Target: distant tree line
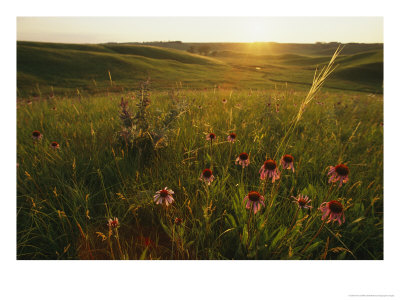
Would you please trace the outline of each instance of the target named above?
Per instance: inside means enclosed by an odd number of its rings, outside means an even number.
[[[314,43],[317,45],[332,46],[338,46],[342,44],[343,43],[337,42],[318,42],[320,41]]]
[[[147,42],[143,41],[142,44],[151,43],[159,43],[161,44],[166,43],[175,43],[182,44],[182,41],[178,41],[180,40],[176,41],[153,41]]]

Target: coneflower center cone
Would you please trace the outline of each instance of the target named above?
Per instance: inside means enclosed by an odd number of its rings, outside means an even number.
[[[209,169],[205,169],[203,172],[203,177],[208,178],[210,178],[212,174],[212,171]]]
[[[349,174],[349,169],[346,165],[342,164],[335,166],[335,171],[338,175],[343,176],[345,176]]]
[[[40,132],[38,131],[33,131],[32,135],[35,137],[36,137],[40,136]]]
[[[240,159],[243,160],[247,160],[248,158],[248,154],[246,153],[241,153],[239,156]]]
[[[298,201],[298,204],[302,207],[304,207],[307,203],[306,199],[302,198],[301,197]]]
[[[168,196],[169,194],[167,190],[161,190],[160,192],[160,196],[164,198]]]
[[[283,159],[286,163],[290,163],[293,162],[293,157],[290,155],[284,155]]]
[[[260,196],[262,196],[257,192],[253,191],[249,193],[248,196],[249,200],[250,200],[254,202],[255,202],[260,200]]]
[[[267,160],[266,162],[265,160],[264,167],[264,168],[270,170],[274,170],[276,169],[276,165],[275,161],[271,160]]]
[[[329,208],[332,212],[337,214],[342,212],[343,211],[343,207],[341,203],[335,200],[328,202]]]

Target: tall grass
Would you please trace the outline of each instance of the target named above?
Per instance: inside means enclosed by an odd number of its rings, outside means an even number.
[[[316,96],[329,76],[335,69],[337,67],[334,63],[343,48],[344,47],[338,47],[332,57],[328,64],[322,68],[322,69],[319,73],[317,68],[315,71],[314,77],[310,88],[305,98],[300,105],[299,110],[292,122],[284,137],[282,138],[278,151],[282,145],[286,143],[283,149],[286,150],[286,147],[291,134],[300,120],[305,110],[308,105]],[[276,158],[276,155],[273,157]]]

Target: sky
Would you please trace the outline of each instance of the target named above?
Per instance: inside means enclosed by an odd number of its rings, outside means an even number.
[[[352,42],[369,43],[383,43],[383,17],[17,17],[17,41],[33,41],[71,43],[137,42],[162,41],[201,42],[269,42],[292,43],[337,42],[346,43]]]

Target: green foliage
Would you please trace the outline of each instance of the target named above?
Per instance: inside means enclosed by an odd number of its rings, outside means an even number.
[[[17,118],[17,259],[24,259],[173,259],[383,259],[383,126],[383,96],[341,91],[336,92],[322,91],[310,102],[293,132],[285,151],[295,157],[295,172],[282,169],[281,178],[274,184],[260,182],[258,171],[266,157],[273,157],[307,93],[289,87],[263,90],[239,90],[219,89],[204,91],[177,89],[169,92],[153,90],[142,103],[128,91],[110,95],[106,93],[94,96],[68,97],[55,96],[46,100],[34,101],[30,106],[24,102],[18,103]],[[140,108],[146,108],[145,125],[136,127],[167,138],[163,147],[156,147],[151,134],[137,140],[140,155],[114,137],[121,131],[121,98],[129,102],[129,115],[136,116]],[[345,206],[346,222],[340,226],[336,223],[325,224],[320,233],[302,253],[321,225],[321,214],[318,208],[322,202],[339,198]],[[340,188],[330,189],[327,175],[328,166],[346,162],[350,169],[350,180]],[[265,206],[255,215],[246,210],[242,199],[252,190],[262,192],[265,187]],[[153,194],[166,186],[174,191],[174,203],[167,209],[153,202]],[[297,208],[291,197],[300,193],[308,195],[312,200],[310,213],[300,210],[296,216]],[[208,187],[198,179],[206,166],[212,169],[216,180]],[[242,151],[250,153],[250,165],[244,169],[233,162]],[[108,237],[107,220],[113,217],[119,218],[118,239],[115,233]],[[32,130],[38,130],[44,135],[41,141],[34,143],[31,136]],[[213,131],[218,137],[211,147],[204,135]],[[232,145],[225,139],[231,131],[237,133],[237,141]],[[60,150],[54,150],[49,145],[54,140],[60,144]]]

